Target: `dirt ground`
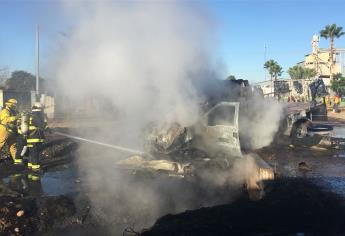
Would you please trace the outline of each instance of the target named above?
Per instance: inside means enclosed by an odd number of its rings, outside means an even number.
[[[342,150],[334,149],[328,149],[316,146],[307,147],[291,145],[289,142],[283,142],[279,144],[275,143],[269,146],[256,151],[260,156],[274,168],[278,176],[291,177],[308,177],[312,178],[331,177],[345,177],[345,157],[341,157]],[[328,121],[323,123],[335,125],[336,126],[345,126],[345,111],[338,113],[329,112]]]
[[[332,121],[343,122],[345,125],[345,109],[342,109],[341,111],[337,113],[332,111],[328,111],[328,120],[332,122]]]

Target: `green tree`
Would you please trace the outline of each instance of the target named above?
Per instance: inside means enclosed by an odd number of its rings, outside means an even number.
[[[325,28],[320,31],[320,36],[326,39],[330,38],[330,64],[331,62],[330,69],[330,77],[332,80],[333,73],[332,75],[332,71],[334,64],[334,39],[337,38],[338,38],[345,34],[345,32],[342,31],[343,27],[339,27],[335,24],[331,24],[333,25],[326,25]]]
[[[7,89],[19,91],[23,92],[26,91],[34,91],[36,88],[36,79],[34,75],[28,72],[20,70],[21,71],[16,71],[12,72],[11,77],[5,81],[5,88]],[[40,91],[44,91],[46,86],[46,82],[44,79],[40,78]]]
[[[274,77],[276,81],[277,80],[279,75],[280,77],[282,73],[282,67],[275,61],[271,59],[267,61],[266,61],[264,65],[264,68],[267,69],[269,74],[270,74],[271,86],[271,94],[273,91],[274,86],[273,79]]]
[[[236,80],[236,77],[233,75],[229,75],[227,78],[227,80]]]
[[[267,61],[266,61],[264,65],[264,67],[268,72],[270,75],[270,79],[272,82],[273,77],[273,73],[272,70],[273,66],[277,65],[278,63],[275,61],[271,59]]]
[[[345,77],[340,73],[338,73],[333,75],[333,79],[331,81],[331,88],[334,92],[342,94],[345,94]]]
[[[271,79],[271,82],[274,77],[276,81],[278,78],[278,76],[282,76],[281,75],[283,71],[282,72],[282,67],[275,61],[271,59],[271,60],[266,61],[264,65],[264,68],[268,70],[268,71],[270,75]]]
[[[288,71],[287,71],[291,78],[291,79],[296,80],[300,80],[304,79],[304,68],[301,66],[296,65],[288,69]]]
[[[276,80],[277,80],[279,75],[280,77],[283,71],[282,68],[279,64],[274,64],[276,65],[273,65],[270,71],[270,75],[271,73],[272,75],[275,79]]]
[[[288,69],[288,74],[290,75],[291,79],[298,80],[305,79],[309,79],[314,77],[318,74],[317,73],[315,69],[307,68],[305,68],[301,66],[296,65]]]
[[[315,77],[317,75],[317,71],[315,69],[309,68],[304,68],[304,77],[305,79],[309,79]]]

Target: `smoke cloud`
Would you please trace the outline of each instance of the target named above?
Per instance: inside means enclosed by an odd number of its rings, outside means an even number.
[[[166,1],[128,1],[111,2],[106,1],[99,3],[93,2],[65,3],[66,13],[78,19],[59,48],[53,63],[59,88],[77,106],[84,107],[91,97],[104,102],[94,108],[99,117],[95,125],[102,127],[94,130],[79,130],[78,133],[89,138],[132,147],[140,141],[140,134],[147,123],[152,121],[177,122],[184,126],[192,125],[199,119],[201,96],[197,91],[220,78],[219,74],[220,68],[215,67],[215,56],[212,51],[216,45],[215,21],[200,2]],[[221,197],[209,187],[209,195],[200,197],[199,189],[177,180],[167,181],[162,178],[148,180],[132,178],[130,170],[125,176],[114,167],[118,158],[125,158],[126,154],[107,151],[99,147],[83,145],[79,153],[78,161],[81,175],[85,178],[83,185],[88,193],[92,204],[93,213],[100,216],[104,222],[118,225],[111,230],[118,232],[130,224],[136,223],[138,227],[149,226],[155,219],[163,214],[172,213],[202,206],[223,203],[232,198],[236,191],[222,193]],[[249,114],[244,120],[249,146],[256,148],[270,143],[278,126],[276,117],[272,117],[272,111],[267,107],[266,112],[261,118]],[[215,187],[222,185],[232,176],[206,176]],[[248,167],[243,174],[239,163],[234,173],[237,185],[244,180]],[[116,114],[112,119],[116,124],[107,125],[105,117],[110,115]],[[263,101],[258,104],[257,110],[266,109]],[[266,126],[268,119],[274,124],[270,129]],[[109,112],[115,109],[116,113]]]
[[[198,4],[185,4],[173,1],[143,1],[121,2],[104,2],[90,6],[82,4],[84,11],[79,15],[80,19],[75,28],[70,34],[66,44],[60,49],[61,55],[57,61],[57,77],[61,88],[73,99],[86,98],[98,93],[111,101],[111,105],[117,108],[126,118],[141,124],[154,120],[160,120],[177,121],[184,125],[189,125],[195,122],[198,117],[198,96],[194,86],[201,83],[204,78],[203,74],[211,67],[209,48],[213,34],[212,23]]]
[[[121,1],[96,3],[65,4],[67,14],[71,14],[78,18],[77,23],[60,46],[54,61],[55,72],[60,90],[78,106],[83,107],[92,98],[106,103],[94,112],[99,114],[98,130],[78,130],[80,135],[93,139],[120,144],[130,147],[140,147],[140,134],[147,123],[156,121],[177,122],[184,126],[192,125],[198,120],[200,98],[198,88],[219,77],[213,65],[215,60],[211,51],[216,42],[213,36],[215,26],[210,14],[205,11],[201,3],[187,3],[180,1]],[[130,172],[124,175],[115,168],[115,162],[121,158],[127,158],[127,154],[108,151],[95,146],[83,145],[79,153],[78,163],[80,174],[84,178],[83,185],[91,200],[93,214],[100,217],[103,222],[114,225],[113,232],[120,232],[125,227],[136,222],[137,227],[150,226],[158,216],[171,212],[176,212],[200,206],[196,203],[196,189],[190,189],[177,181],[166,181],[160,177],[156,180],[135,179]],[[117,111],[112,119],[118,123],[109,125],[103,118],[108,117],[113,109]]]
[[[248,104],[246,109],[242,112],[240,122],[240,130],[242,141],[242,147],[250,150],[257,149],[267,146],[272,142],[279,128],[280,122],[282,118],[283,110],[283,105],[277,101],[273,99],[265,99],[261,97],[254,97],[245,102]]]

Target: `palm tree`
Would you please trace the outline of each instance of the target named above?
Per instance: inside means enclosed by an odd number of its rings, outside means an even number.
[[[341,27],[337,27],[336,23],[331,25],[326,25],[325,28],[320,31],[320,36],[326,39],[330,38],[330,64],[331,62],[330,69],[330,76],[331,80],[333,78],[332,69],[332,68],[334,64],[334,39],[337,38],[338,38],[345,34],[345,32],[342,31],[343,28]]]
[[[283,71],[282,72],[282,67],[275,61],[271,59],[267,61],[266,61],[264,65],[264,68],[267,69],[270,75],[271,81],[271,93],[273,93],[273,88],[274,86],[273,81],[273,77],[274,77],[276,81],[280,75],[281,75]]]
[[[282,67],[278,64],[274,64],[276,65],[273,65],[271,69],[271,74],[272,72],[273,76],[275,79],[276,81],[278,78],[278,76],[282,76],[281,75],[283,71],[282,72]]]
[[[301,66],[296,65],[288,69],[288,74],[290,75],[291,79],[297,80],[308,79],[315,77],[317,74],[316,70],[311,68],[305,68]]]
[[[309,68],[304,68],[304,79],[309,79],[315,77],[317,75],[317,71],[315,69]]]
[[[296,80],[300,80],[304,79],[304,68],[301,66],[295,65],[297,66],[294,66],[288,69],[288,74],[290,75],[291,79]]]
[[[266,61],[264,65],[264,68],[267,69],[271,77],[271,82],[273,79],[273,74],[272,69],[275,65],[279,64],[277,62],[271,59],[267,61]]]

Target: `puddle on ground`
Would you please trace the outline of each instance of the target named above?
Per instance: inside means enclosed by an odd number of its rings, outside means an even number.
[[[333,157],[344,158],[345,158],[345,150],[340,150],[340,151],[333,155]]]
[[[44,173],[41,178],[41,181],[44,194],[49,195],[54,195],[52,196],[66,194],[74,192],[77,189],[78,185],[78,179],[77,172],[75,168],[75,167],[69,165],[65,169],[48,172]]]
[[[79,186],[79,182],[76,169],[72,163],[68,165],[61,166],[58,168],[42,173],[29,172],[17,173],[7,177],[0,180],[0,185],[3,185],[2,189],[9,189],[5,191],[12,191],[27,195],[32,195],[37,196],[41,195],[50,196],[55,196],[69,194],[75,192]]]
[[[345,126],[337,126],[336,128],[335,126],[331,134],[332,140],[333,145],[338,146],[336,147],[340,150],[334,155],[334,157],[345,158]]]
[[[333,126],[333,131],[331,132],[331,136],[337,138],[345,138],[345,126],[335,126],[334,128]]]

